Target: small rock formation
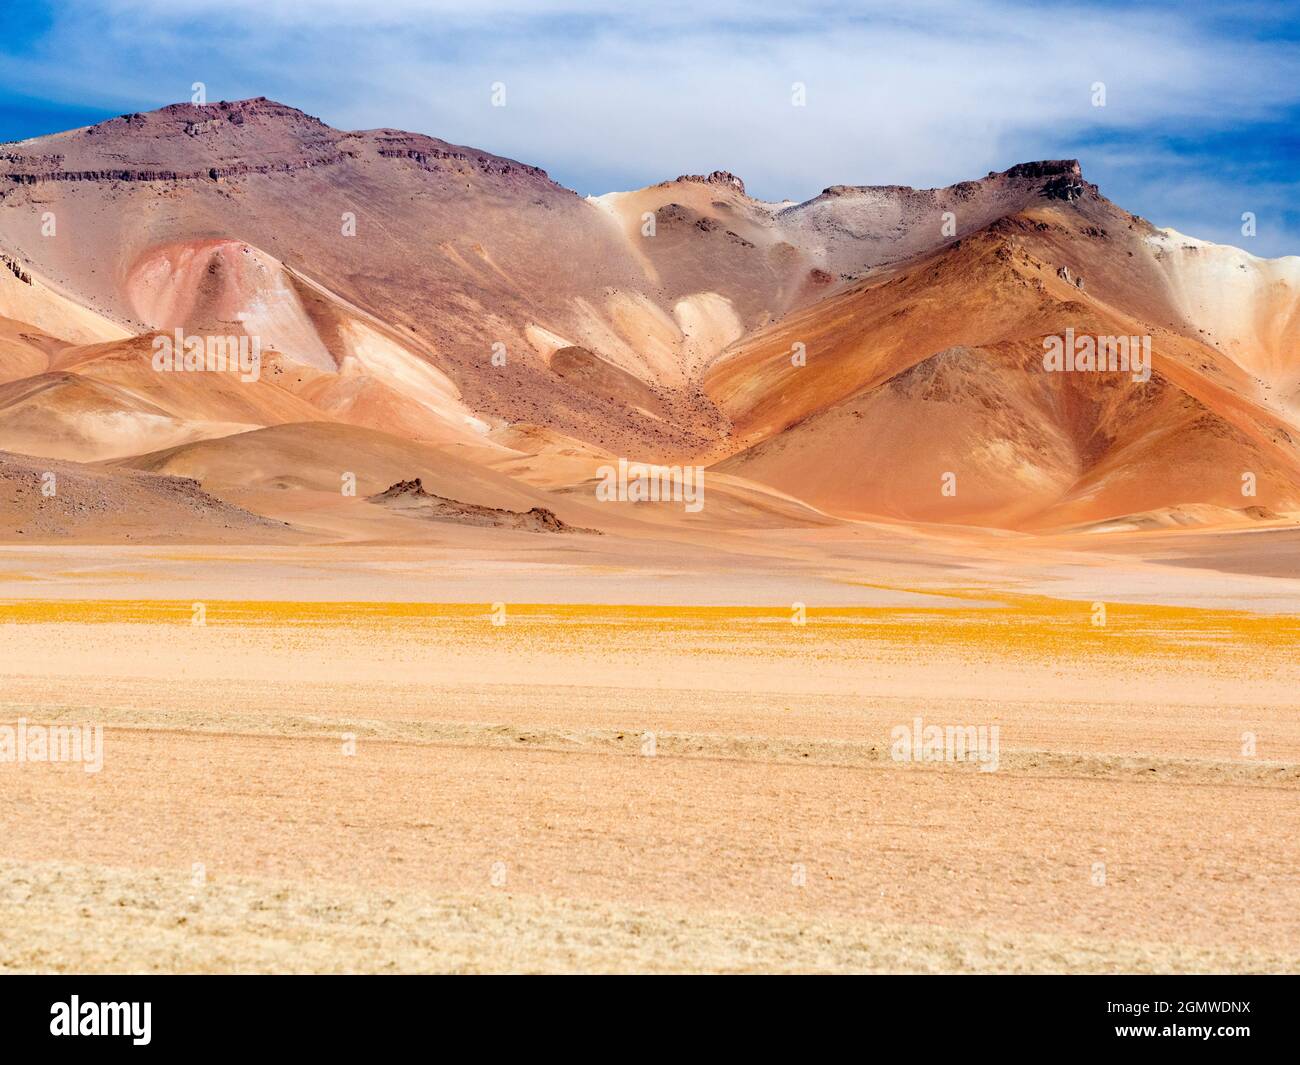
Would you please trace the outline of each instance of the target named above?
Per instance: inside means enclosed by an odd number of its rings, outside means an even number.
[[[482,527],[509,528],[524,531],[562,533],[586,533],[599,534],[598,530],[586,529],[568,525],[549,509],[535,506],[525,513],[465,503],[427,492],[423,488],[421,478],[410,480],[400,480],[381,493],[368,497],[368,502],[425,519]]]
[[[1058,199],[1070,202],[1077,200],[1082,196],[1085,190],[1085,185],[1080,181],[1064,175],[1053,179],[1044,184],[1042,191],[1043,196],[1050,199]]]
[[[716,170],[708,175],[680,175],[676,180],[680,182],[689,182],[729,187],[745,195],[745,186],[743,180],[727,171]]]
[[[7,255],[0,253],[0,264],[2,264],[21,282],[31,286],[32,282],[29,274],[23,270],[17,261]]]

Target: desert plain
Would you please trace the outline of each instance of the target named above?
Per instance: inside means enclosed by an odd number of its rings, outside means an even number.
[[[1298,960],[1300,733],[1295,577],[1253,576],[1253,609],[1241,601],[1242,577],[1197,565],[1200,553],[1231,551],[1223,537],[1168,536],[1161,559],[1098,555],[1090,544],[931,543],[924,565],[899,535],[866,530],[825,543],[812,565],[805,542],[777,543],[672,577],[676,545],[576,559],[542,549],[526,566],[477,548],[5,548],[0,555],[4,718],[103,724],[103,770],[53,763],[0,770],[0,801],[7,813],[0,873],[0,967],[21,971],[578,971],[825,972],[1294,971]],[[919,717],[927,723],[999,726],[998,766],[893,760],[890,731]]]

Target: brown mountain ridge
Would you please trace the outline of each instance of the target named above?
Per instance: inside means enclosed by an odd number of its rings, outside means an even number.
[[[708,466],[732,523],[840,519],[975,525],[1042,531],[1178,510],[1215,522],[1285,521],[1300,509],[1300,258],[1267,260],[1160,229],[1107,200],[1073,160],[1034,161],[941,189],[834,185],[802,204],[754,200],[739,177],[721,170],[585,199],[532,165],[396,129],[344,132],[286,105],[261,98],[122,116],[96,126],[0,146],[0,450],[36,458],[126,468],[188,453],[259,431],[256,471],[223,464],[223,491],[275,516],[301,518],[355,465],[356,430],[384,438],[386,483],[415,477],[438,454],[539,505],[556,492],[569,522],[595,527],[616,511],[583,496],[600,466],[614,459]],[[1043,339],[1065,333],[1149,337],[1151,377],[1044,371]],[[257,375],[158,372],[153,358],[158,341],[180,334],[256,338],[262,355]],[[292,486],[303,440],[311,439],[315,486],[286,511],[268,485]]]

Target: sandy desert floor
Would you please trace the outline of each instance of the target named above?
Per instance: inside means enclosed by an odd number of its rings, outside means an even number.
[[[983,583],[958,564],[921,571],[880,563],[878,583],[775,565],[695,582],[655,581],[655,561],[627,567],[437,559],[400,549],[237,550],[6,548],[0,551],[0,722],[102,724],[103,771],[72,764],[0,764],[0,969],[16,971],[1300,971],[1300,627],[1291,580],[1274,577],[1267,613],[1244,610],[1227,591],[1253,579],[1147,561],[1109,568],[1106,625],[1096,625],[1086,557],[1044,549],[1040,565],[1017,558],[1015,583],[983,563]],[[995,773],[968,762],[905,764],[891,758],[891,730],[921,717],[926,724],[999,727],[1000,753]],[[791,620],[802,589],[807,622]]]

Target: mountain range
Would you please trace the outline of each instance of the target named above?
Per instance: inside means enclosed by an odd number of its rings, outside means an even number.
[[[0,451],[0,508],[5,539],[211,539],[420,538],[430,522],[370,499],[413,478],[445,501],[520,514],[542,507],[570,526],[629,532],[693,523],[706,530],[869,522],[981,527],[1025,532],[1291,524],[1300,508],[1300,256],[1271,260],[1162,229],[1109,201],[1071,159],[1030,162],[942,189],[833,185],[808,202],[760,202],[728,171],[684,176],[639,190],[583,198],[532,165],[396,129],[341,132],[291,107],[262,98],[125,115],[95,126],[0,146]],[[671,505],[597,502],[598,471],[618,460],[705,468],[710,504],[695,514]],[[1143,338],[1150,351],[1149,380],[1120,372],[1046,370],[1045,339],[1068,336]],[[257,339],[259,374],[158,372],[157,349],[178,335]],[[66,487],[56,496],[40,491],[47,472]]]

